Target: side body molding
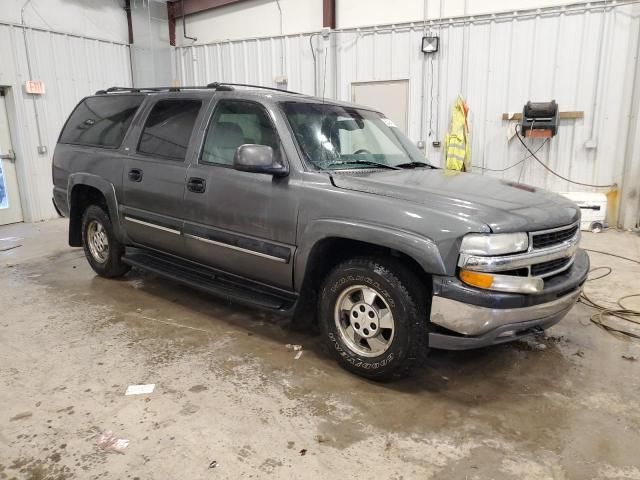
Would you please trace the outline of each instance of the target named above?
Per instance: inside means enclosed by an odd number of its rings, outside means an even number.
[[[395,229],[380,225],[356,222],[342,219],[320,219],[311,222],[301,233],[298,243],[299,247],[294,260],[294,289],[299,292],[303,283],[308,261],[314,246],[323,239],[336,238],[366,242],[395,250],[403,253],[414,259],[427,273],[446,275],[446,269],[437,245],[431,239],[402,230]]]

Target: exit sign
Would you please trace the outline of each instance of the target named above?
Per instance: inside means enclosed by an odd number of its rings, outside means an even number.
[[[45,86],[43,81],[37,80],[30,80],[25,82],[25,89],[27,93],[41,95],[45,93]]]

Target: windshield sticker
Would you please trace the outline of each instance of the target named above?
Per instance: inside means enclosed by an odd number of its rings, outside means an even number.
[[[383,117],[382,119],[381,119],[383,123],[384,123],[389,127],[397,128],[395,124],[394,124],[392,120]]]

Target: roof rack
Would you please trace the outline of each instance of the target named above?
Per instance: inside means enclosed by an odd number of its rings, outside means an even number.
[[[301,93],[283,89],[252,84],[236,83],[219,82],[215,82],[207,85],[206,87],[219,89],[219,87],[229,86],[231,87],[236,86],[254,88],[282,92],[292,94],[301,95]]]
[[[206,86],[181,86],[159,87],[111,87],[104,90],[99,90],[94,94],[99,95],[103,95],[111,93],[131,92],[132,93],[159,92],[177,92],[187,90],[202,90],[213,89],[217,91],[232,91],[234,86],[262,89],[276,91],[292,94],[298,94],[300,93],[287,90],[257,85],[238,83],[230,83],[215,82],[207,84]]]

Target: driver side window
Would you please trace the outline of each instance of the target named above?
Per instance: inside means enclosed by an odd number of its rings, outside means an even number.
[[[235,100],[221,100],[216,107],[206,135],[205,141],[201,156],[200,162],[204,164],[213,164],[231,166],[238,147],[245,144],[252,144],[267,145],[277,151],[279,142],[274,128],[264,108],[258,104],[251,102]]]

